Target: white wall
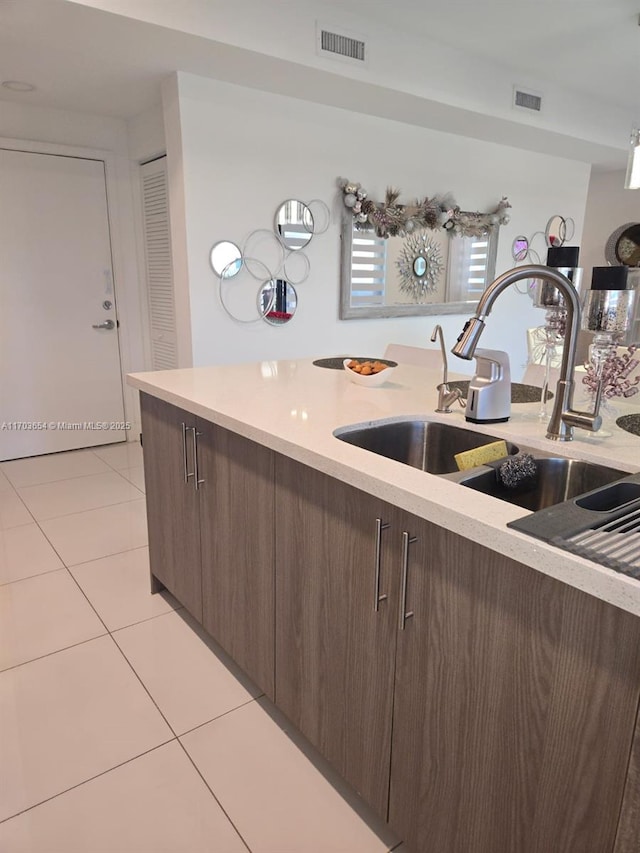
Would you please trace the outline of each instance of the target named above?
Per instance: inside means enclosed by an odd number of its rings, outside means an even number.
[[[461,133],[491,134],[491,126],[482,116],[500,120],[499,134],[513,134],[512,144],[528,144],[516,126],[528,127],[531,146],[540,129],[555,132],[558,145],[564,135],[565,151],[578,148],[583,139],[618,150],[629,135],[630,114],[611,98],[597,100],[567,86],[561,75],[555,74],[554,51],[571,37],[561,38],[550,21],[545,36],[534,47],[539,60],[537,74],[525,74],[506,65],[499,51],[488,60],[460,46],[452,47],[432,37],[419,26],[422,16],[417,14],[414,28],[411,19],[398,18],[393,27],[377,16],[374,2],[368,15],[352,4],[293,0],[207,0],[206,4],[197,0],[75,0],[84,5],[209,39],[214,43],[236,47],[295,63],[308,88],[314,87],[312,79],[301,73],[304,68],[315,68],[334,75],[383,87],[363,110],[379,110],[373,99],[401,102],[400,92],[431,100],[432,118],[441,128]],[[326,27],[348,31],[366,40],[369,59],[365,66],[316,55],[315,45],[316,20]],[[504,4],[505,14],[500,28],[507,40],[513,35],[519,44],[522,32],[545,21],[544,14],[524,5],[521,13],[506,11],[510,4]],[[544,109],[541,115],[511,109],[513,84],[544,93]],[[285,91],[291,80],[278,80],[278,76],[291,78],[296,72],[295,64],[285,71],[272,68],[272,77],[254,82],[258,88]],[[230,61],[230,68],[218,67],[216,77],[243,82],[242,78],[226,76],[246,73],[238,66],[250,64],[253,58],[248,55]],[[442,104],[470,111],[461,124],[449,113],[435,115]],[[608,44],[604,41],[599,47],[601,64],[617,46]],[[431,13],[436,20],[440,4],[426,0],[420,5],[433,8]],[[460,4],[460,27],[468,27],[464,4]],[[317,83],[323,90],[332,90],[330,79]],[[324,94],[312,90],[306,97],[323,100]],[[456,122],[457,126],[442,127],[442,122]],[[350,90],[345,79],[343,89]]]
[[[581,264],[585,270],[586,282],[590,284],[592,267],[608,265],[604,254],[606,242],[613,231],[626,224],[640,222],[640,190],[624,190],[625,171],[615,171],[604,173],[594,172],[590,181],[586,207],[581,256]]]
[[[586,207],[580,263],[584,270],[585,287],[589,287],[591,282],[592,268],[596,266],[606,266],[605,247],[608,240],[613,231],[626,224],[640,222],[640,190],[624,190],[625,170],[612,172],[593,172],[590,182]],[[591,333],[583,333],[580,337],[578,352],[578,360],[586,360],[588,356],[588,347],[592,339]],[[640,318],[640,302],[636,309],[636,318]]]
[[[42,145],[42,150],[51,150],[50,146],[65,146],[59,153],[106,152],[112,156],[107,166],[111,233],[116,291],[120,324],[120,344],[123,375],[131,371],[142,370],[147,366],[143,342],[142,319],[144,310],[143,295],[139,284],[137,247],[135,237],[137,228],[132,187],[132,174],[127,145],[127,128],[124,121],[95,115],[20,105],[3,101],[0,110],[0,138],[30,141]],[[129,437],[136,440],[139,430],[138,393],[124,385],[126,417],[134,424]]]
[[[360,181],[374,198],[381,199],[388,184],[401,187],[405,201],[416,195],[452,191],[463,209],[487,210],[506,194],[513,205],[511,223],[502,229],[496,270],[511,268],[510,244],[517,234],[539,231],[555,212],[576,220],[576,239],[580,240],[590,169],[586,164],[434,131],[179,73],[177,77],[177,102],[165,110],[170,170],[183,171],[185,231],[177,236],[187,259],[187,269],[178,270],[177,286],[189,290],[194,364],[330,355],[345,352],[381,353],[389,341],[425,346],[434,323],[440,321],[451,344],[465,320],[463,316],[338,321],[340,253],[337,175]],[[321,198],[334,209],[329,232],[314,239],[308,251],[312,269],[308,281],[298,287],[299,309],[293,321],[284,327],[235,324],[223,311],[208,260],[209,249],[216,240],[229,239],[242,245],[248,233],[257,228],[271,228],[275,207],[288,197],[306,200]],[[525,329],[543,320],[528,298],[513,292],[501,297],[487,325],[482,345],[510,351],[513,375],[517,379],[526,361]],[[170,135],[179,140],[181,163],[171,159]]]
[[[163,105],[159,104],[127,121],[126,126],[127,130],[128,152],[130,159],[137,164],[144,162],[164,154],[166,150],[166,145],[164,131]]]

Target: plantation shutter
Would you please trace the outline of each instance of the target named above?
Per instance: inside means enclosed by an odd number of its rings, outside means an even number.
[[[386,240],[376,236],[373,231],[354,231],[352,240],[351,285],[351,307],[376,306],[385,305]]]
[[[463,301],[478,300],[494,276],[497,244],[496,234],[488,236],[478,237],[455,237],[450,243],[449,274],[450,291],[448,295],[448,301]]]

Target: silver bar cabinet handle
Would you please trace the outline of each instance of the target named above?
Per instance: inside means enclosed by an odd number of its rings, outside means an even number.
[[[382,518],[376,518],[375,562],[374,585],[374,610],[378,613],[380,602],[387,599],[387,593],[380,595],[381,556],[381,544],[382,532],[390,527],[389,523],[383,523]]]
[[[406,611],[407,599],[408,574],[409,560],[409,546],[417,541],[417,537],[411,537],[408,532],[402,532],[402,573],[400,603],[400,609],[399,628],[404,631],[406,620],[414,616],[414,611]]]
[[[189,473],[188,471],[187,448],[186,433],[188,429],[192,429],[191,427],[187,427],[183,421],[181,425],[182,429],[182,439],[183,461],[183,475],[184,483],[188,484],[189,478],[193,476],[193,473]]]
[[[200,485],[205,482],[204,479],[199,478],[198,457],[198,451],[197,438],[202,434],[197,431],[196,427],[189,427],[192,431],[194,460],[194,483],[196,491],[199,490]]]

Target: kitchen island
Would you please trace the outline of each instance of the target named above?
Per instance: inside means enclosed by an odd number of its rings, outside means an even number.
[[[131,375],[128,381],[142,392],[143,430],[153,588],[168,587],[359,793],[408,841],[414,852],[535,853],[627,853],[638,850],[640,739],[636,729],[640,684],[640,587],[637,581],[505,527],[525,511],[457,484],[339,441],[332,432],[345,425],[417,415],[466,427],[461,408],[448,416],[435,414],[439,373],[401,365],[384,385],[373,390],[350,383],[342,371],[322,369],[307,361],[280,361]],[[610,438],[577,435],[574,443],[549,443],[534,404],[513,407],[511,422],[472,428],[541,450],[636,472],[640,470],[640,439],[613,427]]]

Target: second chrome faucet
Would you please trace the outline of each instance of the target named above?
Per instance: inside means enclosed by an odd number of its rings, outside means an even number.
[[[453,405],[457,399],[462,407],[466,402],[462,399],[463,395],[461,390],[456,387],[452,390],[448,387],[448,367],[447,356],[442,327],[438,323],[434,328],[430,338],[431,342],[435,342],[438,336],[442,355],[443,367],[443,381],[437,386],[438,394],[438,402],[436,412],[441,413],[450,413],[452,403]]]

